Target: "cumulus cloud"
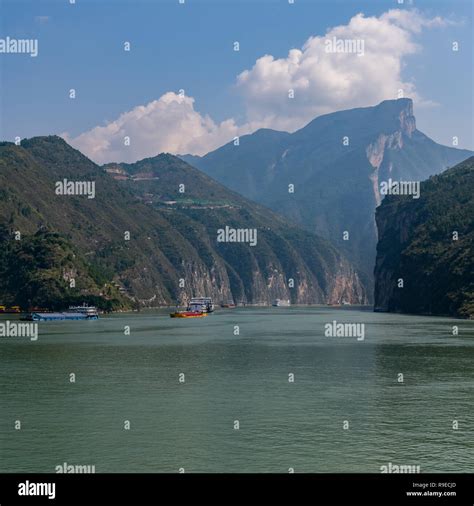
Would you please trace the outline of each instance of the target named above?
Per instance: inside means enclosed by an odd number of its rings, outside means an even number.
[[[250,70],[245,70],[238,76],[237,85],[245,99],[248,119],[252,121],[270,125],[276,128],[294,130],[318,115],[342,109],[375,104],[383,100],[397,98],[403,89],[403,96],[410,97],[419,102],[421,98],[417,92],[414,83],[402,78],[404,58],[421,50],[414,38],[422,29],[446,24],[440,17],[427,19],[417,11],[390,10],[379,17],[366,17],[362,14],[355,15],[348,24],[332,28],[323,36],[311,36],[300,49],[291,49],[287,57],[277,59],[270,55],[261,56]],[[360,50],[333,52],[337,40],[346,47]]]
[[[354,16],[348,24],[330,28],[324,36],[310,36],[301,49],[291,49],[286,57],[282,58],[266,55],[259,58],[251,69],[244,70],[237,77],[236,88],[241,95],[245,106],[246,121],[239,125],[231,118],[219,123],[195,110],[193,98],[168,92],[156,100],[123,113],[115,120],[103,126],[98,126],[74,138],[64,133],[65,139],[97,162],[120,161],[133,161],[162,152],[204,154],[239,136],[263,127],[294,131],[318,115],[348,108],[373,105],[383,100],[397,98],[401,89],[404,96],[412,98],[419,103],[424,103],[413,82],[402,76],[406,57],[422,50],[415,38],[423,29],[446,25],[447,21],[439,17],[427,18],[416,10],[395,10],[388,11],[377,17],[366,17],[361,13]],[[327,42],[354,41],[359,51],[332,51]],[[123,140],[130,137],[129,147]]]
[[[246,128],[238,127],[232,118],[217,124],[208,115],[202,115],[194,109],[194,98],[168,92],[156,100],[144,105],[138,106],[122,114],[114,121],[102,126],[98,126],[74,138],[65,133],[63,138],[98,163],[117,161],[131,162],[163,152],[203,154],[227,142],[235,136],[247,132]]]

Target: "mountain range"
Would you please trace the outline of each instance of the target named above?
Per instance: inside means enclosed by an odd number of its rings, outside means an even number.
[[[273,212],[238,195],[176,157],[164,154],[132,164],[110,164],[101,168],[57,136],[24,139],[20,145],[6,142],[0,143],[0,231],[5,261],[1,272],[0,303],[31,305],[64,305],[74,299],[102,298],[117,307],[171,304],[193,296],[211,296],[217,301],[233,301],[247,303],[268,303],[277,298],[289,299],[294,303],[336,303],[345,300],[352,303],[367,303],[367,294],[349,261],[326,240],[299,228]],[[254,245],[244,242],[218,242],[220,229],[255,230],[258,239]],[[58,184],[65,182],[94,183],[94,196],[58,193]]]
[[[224,185],[248,198],[268,207],[310,231],[328,239],[354,263],[368,293],[372,293],[377,237],[375,210],[382,200],[380,184],[389,180],[421,181],[471,156],[472,152],[438,144],[416,129],[412,99],[386,100],[376,106],[340,111],[318,117],[293,134],[266,129],[262,129],[229,143],[202,157],[185,155],[181,157]]]
[[[373,272],[378,232],[380,239],[377,261],[375,302],[377,310],[405,310],[405,305],[390,288],[393,272],[398,272],[390,248],[399,253],[402,264],[409,257],[401,255],[402,244],[390,239],[390,231],[405,237],[413,227],[442,227],[430,219],[430,212],[438,209],[428,195],[449,189],[442,176],[423,184],[419,202],[397,196],[384,197],[382,189],[389,181],[403,181],[414,185],[471,156],[471,152],[439,145],[417,130],[411,99],[384,101],[379,106],[341,111],[319,117],[292,134],[263,129],[230,143],[202,157],[186,155],[178,157],[165,153],[133,163],[109,163],[100,167],[57,136],[27,138],[19,144],[0,142],[0,303],[57,307],[86,298],[108,309],[170,304],[203,294],[219,301],[232,301],[250,304],[269,303],[275,298],[290,299],[292,303],[342,303],[363,304],[373,301]],[[461,295],[454,289],[449,292],[459,303],[453,302],[449,314],[470,312],[459,302]],[[408,209],[418,215],[404,228],[396,222],[398,214],[405,217]],[[74,185],[90,187],[94,194],[74,194]],[[472,181],[461,169],[457,171],[468,190]],[[443,199],[448,203],[467,197],[459,192]],[[420,249],[438,248],[433,236]],[[466,298],[470,288],[463,285],[461,292]],[[72,195],[65,190],[70,184],[73,188]],[[442,264],[448,274],[449,264]]]

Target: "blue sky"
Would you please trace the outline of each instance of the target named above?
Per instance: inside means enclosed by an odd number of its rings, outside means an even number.
[[[411,83],[419,99],[415,106],[418,128],[441,143],[451,144],[453,135],[459,137],[461,147],[473,148],[472,2],[468,0],[442,1],[405,0],[402,6],[397,1],[297,0],[291,5],[285,0],[242,0],[238,1],[186,0],[183,6],[176,0],[77,0],[74,6],[66,0],[1,0],[1,38],[38,38],[39,56],[0,54],[1,113],[0,137],[4,140],[50,134],[66,134],[73,140],[107,122],[114,122],[124,113],[158,100],[165,94],[183,89],[195,101],[186,104],[187,123],[180,123],[178,109],[168,114],[168,102],[148,123],[136,124],[136,114],[117,128],[121,135],[127,128],[136,135],[148,125],[151,132],[137,143],[137,149],[130,158],[150,154],[155,150],[198,151],[199,141],[204,151],[230,140],[234,132],[245,133],[258,125],[291,130],[303,125],[311,114],[362,105],[375,105],[382,95],[363,89],[338,101],[327,90],[321,95],[321,82],[316,82],[312,95],[303,98],[291,112],[260,93],[266,86],[265,77],[252,72],[248,81],[239,85],[237,76],[245,70],[251,71],[257,60],[267,54],[284,61],[292,48],[301,49],[310,36],[323,36],[334,27],[347,25],[356,14],[378,18],[391,9],[416,10],[418,16],[428,20],[438,17],[444,21],[438,26],[427,25],[420,31],[409,32],[410,40],[418,46],[417,52],[406,51],[397,57],[401,67],[399,79]],[[113,133],[95,131],[76,141],[78,146],[90,151],[93,142],[110,142],[110,149],[95,153],[102,162],[121,155],[114,147]],[[189,138],[196,130],[194,120],[205,132],[192,144],[175,140],[181,135]],[[162,143],[153,140],[170,132],[174,135]],[[124,41],[131,42],[131,52],[123,51]],[[460,51],[452,51],[452,41],[459,41]],[[76,89],[76,99],[69,99],[70,88]],[[239,41],[240,51],[233,51],[234,41]],[[221,122],[230,119],[234,124],[222,126]],[[167,125],[163,134],[157,121]]]

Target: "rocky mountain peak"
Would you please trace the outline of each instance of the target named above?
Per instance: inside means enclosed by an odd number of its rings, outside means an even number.
[[[380,166],[384,157],[385,149],[403,149],[403,135],[410,138],[416,129],[416,120],[413,114],[413,101],[407,98],[395,100],[388,100],[383,102],[377,107],[379,114],[386,116],[391,116],[395,119],[394,126],[396,129],[392,132],[388,132],[380,133],[375,141],[369,144],[366,149],[367,158],[372,166],[377,170]]]
[[[402,133],[410,138],[416,127],[416,120],[413,114],[413,101],[409,98],[401,98],[394,100],[386,100],[380,103],[376,108],[377,116],[386,119],[392,118],[393,124],[397,131],[403,132]]]
[[[413,103],[411,99],[406,99],[406,106],[401,109],[399,114],[400,126],[401,132],[411,138],[412,133],[416,130],[416,120],[413,114]]]

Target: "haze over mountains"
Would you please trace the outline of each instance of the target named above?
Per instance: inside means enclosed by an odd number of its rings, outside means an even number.
[[[294,303],[337,303],[343,300],[353,303],[365,303],[367,299],[364,289],[349,262],[325,240],[296,227],[266,208],[248,201],[172,155],[161,155],[132,164],[111,164],[101,168],[57,136],[24,139],[19,146],[9,142],[0,143],[0,215],[2,250],[5,254],[0,293],[3,303],[59,306],[74,297],[89,295],[111,297],[122,307],[131,298],[140,305],[154,306],[168,304],[194,296],[212,296],[217,302],[230,300],[249,303],[269,303],[275,298],[289,298]],[[244,243],[216,242],[218,230],[226,227],[257,230],[258,240],[254,246]],[[56,182],[65,180],[95,182],[95,196],[55,194]],[[76,282],[74,289],[68,285],[72,277]],[[21,232],[21,238],[16,240],[15,231]]]
[[[202,157],[186,155],[180,157],[233,190],[272,209],[309,230],[329,239],[354,262],[368,292],[372,294],[377,234],[375,223],[375,209],[381,203],[380,183],[389,180],[421,181],[469,157],[473,152],[443,146],[436,143],[417,129],[411,99],[386,100],[376,106],[342,111],[320,116],[293,134],[264,129],[240,138],[237,146],[233,141]],[[294,193],[290,192],[290,185],[294,185]]]

